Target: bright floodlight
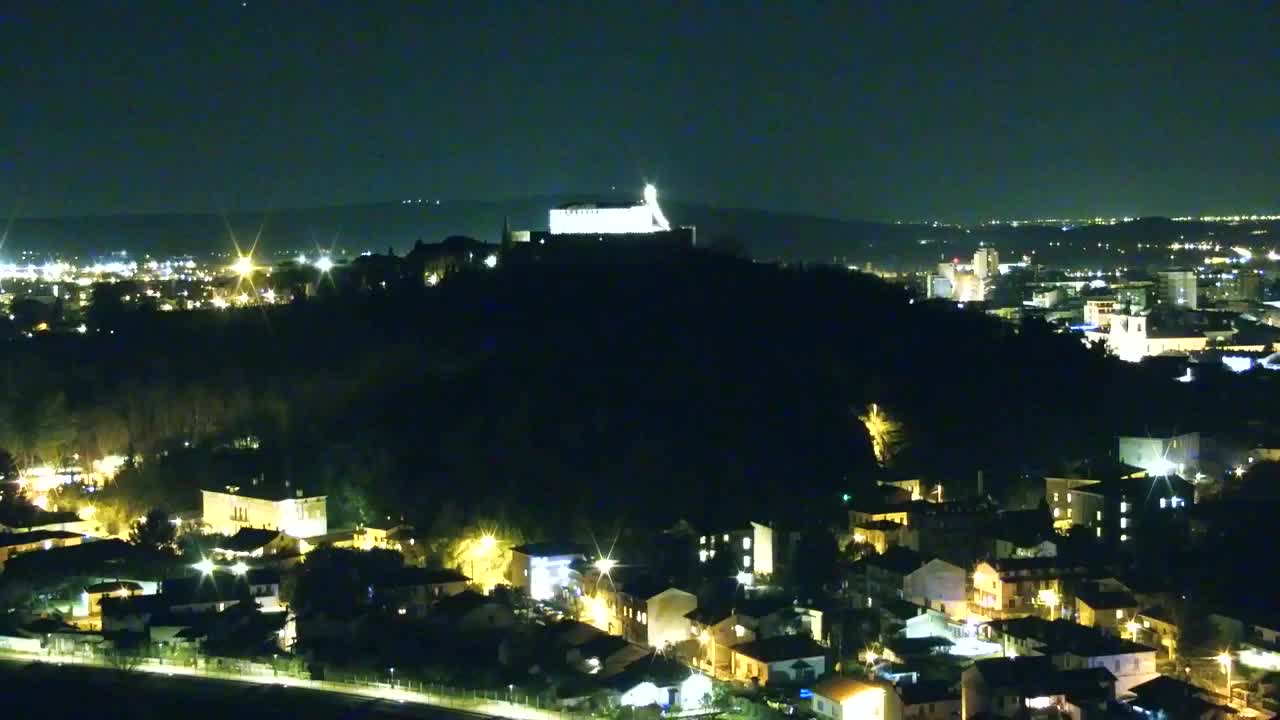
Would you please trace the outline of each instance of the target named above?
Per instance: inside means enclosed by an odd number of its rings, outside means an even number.
[[[607,557],[598,559],[594,563],[594,567],[603,574],[608,574],[613,568],[617,566],[617,561]]]
[[[207,558],[205,558],[194,564],[193,568],[205,575],[212,574],[216,566],[213,561]]]
[[[307,264],[307,259],[305,254],[300,254],[295,258],[297,265],[303,265]]]
[[[1230,667],[1232,663],[1232,656],[1228,652],[1224,651],[1214,658],[1217,662],[1225,667]]]
[[[496,267],[498,263],[498,256],[495,254],[490,254],[485,258],[484,263],[485,267],[492,269]]]
[[[236,575],[241,576],[246,574],[249,568],[243,561],[239,561],[231,566],[231,571]]]
[[[235,273],[243,277],[251,275],[254,271],[255,267],[251,256],[247,255],[243,255],[238,257],[231,267]]]
[[[496,545],[496,539],[494,535],[485,532],[479,539],[480,548],[485,552],[492,550]]]
[[[333,262],[329,256],[320,256],[314,263],[314,267],[322,273],[328,273],[333,267]]]
[[[643,191],[643,196],[646,203],[650,205],[655,205],[657,201],[657,192],[656,187],[652,184],[646,184]]]

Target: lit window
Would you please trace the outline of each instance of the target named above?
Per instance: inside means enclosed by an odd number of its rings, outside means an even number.
[[[712,549],[709,553],[709,558],[714,558],[716,553],[716,550]]]
[[[1072,493],[1067,491],[1066,496],[1066,501],[1071,503],[1072,499]]]
[[[1123,619],[1124,615],[1124,613],[1123,609],[1116,609],[1115,614],[1117,619]]]
[[[743,568],[750,568],[752,559],[750,555],[744,555],[743,558]]]
[[[1096,512],[1096,520],[1101,522],[1102,518],[1102,511],[1100,510]]]
[[[1167,504],[1167,499],[1163,497],[1159,499],[1159,505],[1161,509],[1162,509],[1166,508]]]
[[[701,545],[705,545],[707,541],[707,535],[706,537],[705,535],[700,537],[700,543]]]
[[[727,543],[728,541],[729,543],[730,537],[727,533],[723,535],[723,541]]]
[[[647,612],[641,612],[640,615],[640,622],[643,624],[647,624]]]
[[[1127,529],[1129,520],[1123,516],[1120,520],[1120,529]]]
[[[1058,491],[1053,493],[1053,498],[1054,502],[1058,502],[1059,500],[1059,495]]]
[[[742,537],[742,546],[744,550],[751,550],[751,538],[747,537]]]
[[[1128,540],[1128,538],[1127,534],[1121,534],[1120,538],[1121,542],[1124,542]]]
[[[1129,503],[1122,501],[1120,504],[1120,511],[1122,514],[1128,512]]]
[[[700,562],[706,562],[708,557],[708,553],[704,548],[698,552]]]
[[[1053,517],[1058,518],[1060,515],[1060,508],[1058,507],[1054,507],[1053,510]]]
[[[1096,534],[1098,538],[1102,538],[1102,528],[1097,526],[1096,530]]]
[[[1074,517],[1073,516],[1073,508],[1069,507],[1068,506],[1067,513],[1068,518]]]

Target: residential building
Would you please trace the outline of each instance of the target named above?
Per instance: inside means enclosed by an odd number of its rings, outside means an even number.
[[[61,530],[34,530],[25,532],[8,532],[0,533],[0,568],[1,570],[11,557],[26,552],[46,550],[54,548],[80,544],[85,539],[83,535]]]
[[[1013,618],[1032,615],[1060,616],[1064,611],[1064,579],[1083,577],[1088,570],[1085,566],[1056,557],[1014,558],[979,562],[973,574],[973,595],[970,610],[977,615],[993,619]]]
[[[775,531],[771,525],[753,521],[744,527],[699,534],[697,551],[699,563],[706,563],[721,553],[728,554],[732,559],[733,570],[741,578],[751,577],[749,584],[759,581],[765,582],[771,578],[782,558],[783,543],[775,543]]]
[[[471,579],[456,570],[448,569],[431,569],[415,567],[404,567],[376,581],[372,588],[374,601],[398,614],[421,618],[426,617],[431,607],[441,598],[459,594],[465,590]]]
[[[895,687],[901,700],[903,720],[953,720],[960,717],[962,707],[960,691],[945,683],[935,682],[902,683]]]
[[[139,583],[128,581],[112,581],[88,585],[83,592],[83,600],[89,616],[101,616],[101,601],[107,597],[123,598],[136,596],[142,594],[143,588]]]
[[[719,607],[699,607],[687,613],[685,617],[689,622],[689,634],[698,641],[698,652],[691,660],[695,668],[702,670],[717,678],[732,676],[732,657],[730,648],[742,643],[755,641],[757,618],[736,612],[733,607],[728,605]]]
[[[214,556],[226,560],[260,559],[281,556],[290,556],[300,554],[300,540],[276,529],[262,529],[243,527],[238,530],[231,537],[220,540],[213,549]]]
[[[1140,610],[1135,620],[1141,627],[1134,636],[1134,641],[1157,646],[1159,659],[1171,659],[1177,657],[1179,640],[1181,635],[1180,628],[1173,613],[1164,606],[1150,606]]]
[[[1157,293],[1160,303],[1185,309],[1194,310],[1198,308],[1197,279],[1195,270],[1177,268],[1159,271],[1155,273]]]
[[[1141,535],[1143,527],[1157,520],[1167,520],[1182,513],[1195,497],[1195,487],[1177,475],[1153,475],[1141,467],[1103,460],[1085,463],[1069,469],[1058,476],[1045,478],[1046,500],[1050,507],[1055,529],[1064,533],[1077,526],[1089,528],[1105,543],[1125,549],[1132,546],[1133,540]]]
[[[1153,476],[1168,475],[1179,475],[1186,476],[1196,473],[1199,469],[1200,457],[1200,437],[1198,432],[1168,433],[1153,435],[1149,433],[1141,435],[1117,437],[1119,462],[1144,469]]]
[[[973,257],[973,272],[979,279],[985,282],[995,278],[999,273],[999,255],[995,248],[983,246],[977,249]]]
[[[298,538],[305,538],[325,534],[327,530],[327,504],[325,495],[307,495],[301,488],[293,487],[288,483],[272,484],[255,479],[245,486],[228,486],[221,490],[202,490],[202,519],[211,532],[231,536],[242,528],[276,530]]]
[[[1074,590],[1077,619],[1080,625],[1101,630],[1117,636],[1124,634],[1132,634],[1127,626],[1136,621],[1138,602],[1129,592],[1105,590],[1091,583],[1085,583]]]
[[[446,595],[439,599],[431,609],[430,621],[460,633],[473,633],[509,629],[515,624],[515,615],[512,607],[493,598],[468,589],[453,595]]]
[[[901,538],[906,525],[886,520],[875,520],[856,524],[853,528],[853,542],[860,544],[869,544],[875,549],[876,553],[883,554],[891,547],[902,545]]]
[[[586,562],[586,550],[577,544],[554,542],[536,542],[513,547],[511,553],[512,557],[507,573],[508,582],[513,587],[523,591],[535,600],[544,601],[549,600],[566,591],[581,587],[581,575],[575,566]]]
[[[807,636],[799,635],[783,635],[740,644],[730,648],[732,677],[737,680],[763,685],[799,683],[809,682],[826,674],[827,666],[826,649]]]
[[[1091,326],[1101,330],[1109,330],[1112,316],[1116,309],[1116,297],[1096,297],[1085,300],[1083,311],[1083,321],[1086,326]]]
[[[822,680],[813,686],[811,707],[814,714],[827,720],[900,720],[904,717],[902,700],[892,686],[884,682],[833,675]]]
[[[1018,718],[1023,717],[1054,717],[1046,713],[1053,711],[1072,718],[1100,717],[1107,704],[1115,700],[1115,678],[1105,668],[1093,668],[1064,670],[1056,668],[1048,657],[1018,657],[979,660],[963,671],[961,683],[961,717],[965,719],[980,717]]]
[[[1007,656],[1030,657],[1044,656],[1050,659],[1054,667],[1061,670],[1100,668],[1107,670],[1113,677],[1115,690],[1120,693],[1126,692],[1132,687],[1156,677],[1156,649],[1065,620],[1048,621],[1037,617],[1026,617],[1012,620],[994,621],[985,626],[982,633],[986,640],[999,644]]]
[[[1149,717],[1164,719],[1209,720],[1230,720],[1239,714],[1237,710],[1227,705],[1227,697],[1175,678],[1162,675],[1128,689],[1136,696],[1130,706],[1139,709]]]
[[[605,603],[611,614],[610,632],[622,636],[630,642],[658,649],[690,639],[690,624],[686,615],[698,606],[697,597],[693,594],[654,579],[641,577],[615,586],[605,592]]]

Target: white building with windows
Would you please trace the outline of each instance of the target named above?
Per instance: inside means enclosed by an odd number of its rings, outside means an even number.
[[[231,536],[243,528],[275,530],[297,538],[306,538],[325,534],[327,530],[327,500],[325,495],[305,495],[303,489],[254,483],[247,487],[230,486],[224,491],[202,490],[202,520],[211,532]]]
[[[596,234],[644,234],[668,231],[672,228],[658,204],[656,187],[650,184],[645,186],[642,203],[577,203],[561,206],[550,211],[549,228],[551,234],[589,235]]]

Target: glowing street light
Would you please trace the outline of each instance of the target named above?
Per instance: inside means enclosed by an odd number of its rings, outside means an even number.
[[[593,564],[596,569],[603,574],[608,575],[612,569],[617,566],[617,561],[610,558],[604,557],[596,560]]]
[[[1223,651],[1214,658],[1223,667],[1226,674],[1226,693],[1228,700],[1230,706],[1232,696],[1231,689],[1231,677],[1232,673],[1233,659],[1229,651]]]
[[[491,269],[495,268],[498,264],[498,256],[495,254],[489,254],[484,260],[484,264],[486,268]]]
[[[213,561],[207,558],[202,558],[202,560],[194,564],[192,567],[204,575],[209,575],[213,573],[216,567]]]
[[[1135,620],[1131,619],[1124,625],[1130,634],[1130,638],[1136,642],[1138,638],[1138,633],[1142,626]]]
[[[243,561],[239,561],[231,566],[231,571],[238,576],[242,576],[246,574],[249,568]]]
[[[314,263],[314,267],[322,273],[327,273],[331,271],[334,265],[332,259],[328,256],[320,256]]]
[[[231,266],[231,270],[243,278],[251,275],[256,269],[251,255],[240,255],[237,259]]]

